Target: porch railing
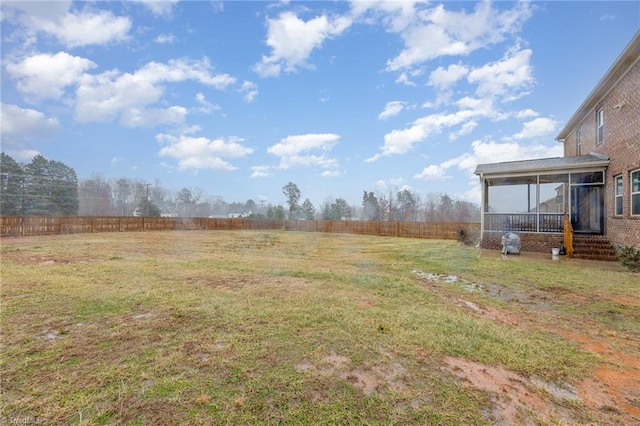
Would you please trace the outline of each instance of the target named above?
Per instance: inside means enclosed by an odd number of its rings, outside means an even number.
[[[540,232],[563,232],[563,213],[509,213],[505,214],[489,213],[485,213],[484,222],[484,229],[488,231],[495,231]]]

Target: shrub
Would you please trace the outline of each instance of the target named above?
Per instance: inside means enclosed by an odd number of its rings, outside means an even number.
[[[619,255],[620,263],[627,268],[632,271],[636,272],[640,272],[640,250],[632,246],[622,246],[619,250]]]
[[[468,245],[472,245],[475,241],[474,241],[477,236],[473,234],[475,233],[463,227],[459,227],[456,231],[457,241],[464,244]]]

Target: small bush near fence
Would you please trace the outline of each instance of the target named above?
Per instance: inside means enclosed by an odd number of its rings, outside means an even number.
[[[185,230],[279,230],[307,232],[346,233],[367,235],[456,240],[467,243],[479,238],[480,223],[418,222],[341,221],[310,220],[286,221],[275,219],[233,218],[169,218],[147,217],[52,217],[30,216],[25,217],[5,216],[1,217],[0,231],[2,236],[23,236],[79,233]]]

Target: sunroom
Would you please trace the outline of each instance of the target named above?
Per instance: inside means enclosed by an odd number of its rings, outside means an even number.
[[[478,165],[475,172],[480,178],[482,189],[482,208],[481,227],[483,240],[497,240],[491,236],[501,235],[507,232],[544,234],[562,233],[564,229],[564,216],[567,212],[575,233],[596,234],[604,234],[605,200],[605,172],[609,163],[609,157],[592,153],[586,156],[564,157],[485,164]]]

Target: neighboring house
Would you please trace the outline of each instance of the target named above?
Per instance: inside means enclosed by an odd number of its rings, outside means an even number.
[[[523,251],[548,252],[564,241],[564,217],[570,220],[577,257],[613,259],[613,249],[628,245],[640,247],[640,30],[555,138],[564,145],[564,157],[477,165],[475,173],[480,178],[482,187],[482,248],[501,249],[501,237],[505,232],[512,231],[521,235]]]
[[[159,208],[161,217],[169,217],[173,218],[178,217],[178,214],[176,209],[172,206],[166,203],[163,203]]]
[[[252,211],[248,210],[250,211],[240,212],[228,212],[227,215],[228,218],[248,218],[252,213]]]

